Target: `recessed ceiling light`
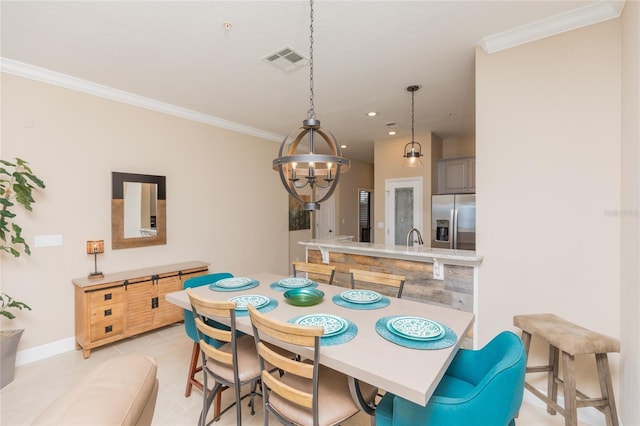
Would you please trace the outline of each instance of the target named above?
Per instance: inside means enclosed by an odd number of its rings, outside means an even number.
[[[377,112],[373,111],[370,112],[369,113],[368,111],[367,116],[372,117],[373,117],[377,115]]]
[[[388,134],[394,136],[392,135],[396,135],[396,131],[389,131]]]
[[[347,147],[347,145],[346,144],[342,144],[340,145],[341,149],[346,149]]]

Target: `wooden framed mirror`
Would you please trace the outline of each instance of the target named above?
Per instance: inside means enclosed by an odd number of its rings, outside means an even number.
[[[166,176],[147,175],[116,172],[112,172],[112,196],[111,205],[112,227],[112,249],[120,249],[142,247],[166,244]]]

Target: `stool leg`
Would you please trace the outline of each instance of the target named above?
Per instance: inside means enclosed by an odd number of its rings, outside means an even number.
[[[604,412],[607,426],[618,426],[618,419],[610,372],[608,362],[608,358],[606,353],[600,353],[595,355],[602,397],[607,400],[608,404],[604,409]]]
[[[558,348],[550,344],[549,347],[549,365],[551,369],[548,373],[548,384],[547,395],[550,400],[557,403],[557,395],[558,387],[557,382],[559,366],[559,352]],[[548,404],[547,407],[547,412],[551,415],[556,415],[556,410],[552,406]]]
[[[194,342],[192,350],[192,353],[189,368],[186,387],[185,392],[185,397],[189,397],[195,380],[194,377],[198,370],[197,366],[200,354],[200,348],[198,342]]]
[[[530,345],[532,336],[531,333],[529,333],[523,330],[522,333],[521,340],[522,340],[525,351],[525,377],[526,375],[526,365],[528,362]],[[517,418],[519,415],[519,410],[515,417]]]
[[[523,330],[521,339],[523,343],[525,350],[525,354],[527,361],[528,359],[529,352],[531,341],[531,337],[532,337],[531,333],[527,332]]]
[[[574,356],[562,351],[563,370],[564,392],[564,408],[565,426],[576,426],[577,424],[576,385],[574,368],[575,362]]]

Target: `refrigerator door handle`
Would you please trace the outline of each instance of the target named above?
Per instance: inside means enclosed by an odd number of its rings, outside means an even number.
[[[452,244],[453,242],[452,248],[457,250],[458,246],[458,210],[456,207],[453,211],[453,235]]]
[[[455,246],[456,234],[457,209],[451,209],[450,212],[450,223],[449,244],[449,248],[453,250]]]

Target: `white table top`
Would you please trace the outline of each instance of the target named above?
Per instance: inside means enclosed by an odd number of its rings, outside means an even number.
[[[275,318],[286,321],[298,316],[313,313],[324,313],[338,315],[355,323],[358,328],[358,335],[349,342],[333,346],[322,346],[320,352],[320,363],[362,381],[421,405],[425,406],[473,323],[474,314],[408,300],[391,298],[391,302],[386,308],[369,310],[355,310],[336,305],[332,300],[333,296],[345,290],[343,287],[320,284],[318,288],[325,293],[323,301],[317,305],[306,307],[293,306],[286,302],[282,292],[270,288],[270,284],[285,277],[268,273],[260,273],[249,276],[261,282],[259,286],[247,290],[231,292],[212,291],[206,286],[194,288],[195,293],[213,300],[227,300],[232,297],[244,294],[258,294],[267,296],[278,301],[278,307],[266,314]],[[378,319],[390,315],[412,315],[425,317],[446,325],[455,331],[458,337],[458,342],[449,348],[436,350],[421,350],[402,347],[384,339],[375,331],[375,324]],[[185,290],[166,295],[167,301],[187,309],[191,309]],[[236,328],[246,333],[253,334],[249,316],[236,317]]]

